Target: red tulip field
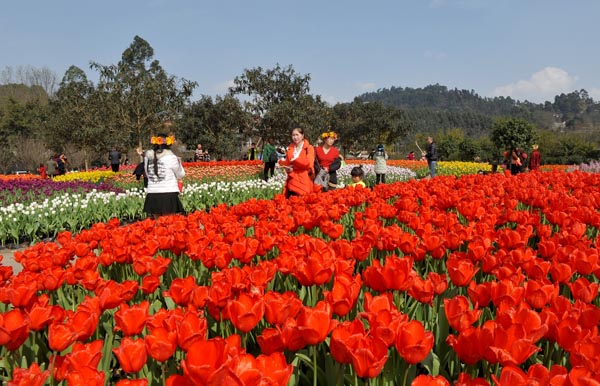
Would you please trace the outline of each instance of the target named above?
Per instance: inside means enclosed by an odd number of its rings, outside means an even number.
[[[407,385],[546,385],[559,386],[600,385],[600,301],[598,295],[600,272],[597,244],[600,221],[600,174],[554,171],[533,173],[448,176],[378,185],[372,189],[348,188],[288,199],[279,194],[272,200],[250,200],[241,204],[122,225],[115,219],[75,233],[61,232],[54,241],[40,242],[14,255],[23,268],[18,274],[0,264],[0,380],[9,385],[167,385],[172,386]]]

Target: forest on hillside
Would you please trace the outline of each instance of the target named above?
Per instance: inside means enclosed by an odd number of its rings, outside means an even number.
[[[416,132],[435,128],[439,130],[462,128],[470,135],[486,134],[493,121],[499,117],[521,118],[534,123],[538,129],[565,132],[587,131],[592,132],[600,129],[600,102],[595,102],[584,89],[555,96],[554,101],[548,101],[542,104],[515,100],[509,97],[498,97],[490,98],[482,97],[472,90],[449,89],[444,85],[434,84],[422,88],[394,87],[381,89],[358,96],[363,102],[380,102],[388,106],[399,108],[407,112]]]

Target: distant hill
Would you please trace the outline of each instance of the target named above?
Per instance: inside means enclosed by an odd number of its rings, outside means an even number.
[[[538,128],[551,130],[562,129],[571,131],[581,130],[600,129],[600,103],[595,103],[584,89],[556,96],[553,102],[548,101],[543,104],[532,103],[527,101],[521,102],[508,97],[483,98],[472,90],[449,89],[444,85],[434,84],[423,88],[393,87],[359,95],[358,99],[367,102],[378,102],[405,110],[417,132],[425,130],[440,129],[461,128],[471,135],[486,133],[497,117],[516,117],[526,119],[534,123]]]

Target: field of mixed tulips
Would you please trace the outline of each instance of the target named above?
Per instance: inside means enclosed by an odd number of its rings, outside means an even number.
[[[186,180],[182,198],[190,213],[153,220],[118,211],[121,220],[136,219],[130,225],[110,216],[87,225],[56,225],[67,229],[14,255],[23,268],[18,274],[0,264],[0,379],[9,385],[507,385],[600,385],[600,300],[598,296],[600,269],[596,244],[600,227],[600,174],[556,170],[508,176],[502,173],[480,175],[481,165],[446,165],[461,176],[442,175],[433,179],[415,179],[423,165],[394,167],[399,182],[377,185],[371,189],[347,188],[287,200],[281,195],[282,175],[266,183],[257,180],[217,182]],[[86,204],[117,211],[111,200],[143,202],[143,190],[134,193],[124,184],[108,200],[92,204],[88,195],[104,192],[73,192],[68,195],[87,198]],[[31,212],[25,204],[15,212]],[[84,212],[72,206],[66,212]]]

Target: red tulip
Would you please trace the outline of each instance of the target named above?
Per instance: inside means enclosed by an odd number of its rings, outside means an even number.
[[[176,327],[178,344],[183,350],[187,352],[190,346],[195,342],[199,340],[207,340],[207,320],[197,312],[190,309],[185,313],[180,323]]]
[[[241,292],[236,300],[231,301],[228,306],[228,314],[233,325],[239,330],[246,333],[252,330],[263,317],[265,308],[264,303],[262,299],[262,295],[255,294],[251,295]]]
[[[41,386],[45,384],[47,379],[50,374],[49,370],[42,371],[37,363],[33,363],[30,367],[26,369],[19,368],[15,368],[13,372],[13,376],[12,380],[8,382],[8,386]]]
[[[287,291],[282,294],[275,291],[269,291],[264,295],[265,313],[265,318],[270,324],[277,325],[283,325],[288,317],[295,318],[302,306],[302,302],[296,293],[291,291]]]
[[[471,260],[461,256],[462,254],[455,252],[450,255],[450,256],[446,261],[447,272],[450,279],[454,285],[461,287],[467,286],[479,269],[475,267]]]
[[[425,359],[433,347],[434,337],[432,333],[428,331],[425,331],[423,324],[418,321],[414,320],[401,325],[397,330],[395,346],[402,358],[411,364],[415,364]]]
[[[119,310],[115,312],[114,316],[115,322],[115,330],[119,330],[123,331],[124,336],[132,336],[141,333],[145,325],[148,315],[149,303],[148,301],[144,301],[139,304],[130,307],[128,304],[124,303],[120,304]]]
[[[144,339],[132,339],[128,337],[124,337],[118,348],[111,349],[116,356],[123,370],[128,373],[136,373],[140,371],[147,362],[147,354]]]
[[[360,275],[356,275],[355,277],[345,274],[340,274],[335,276],[332,291],[324,291],[325,299],[332,305],[333,313],[339,316],[344,316],[348,314],[355,305],[362,287],[362,281]]]
[[[349,353],[352,360],[352,367],[360,378],[375,378],[380,374],[388,358],[388,346],[385,342],[378,338],[370,335],[363,335],[358,337],[358,339],[352,340],[352,348]]]
[[[177,336],[175,330],[168,330],[165,328],[154,328],[150,334],[145,335],[144,339],[147,353],[154,359],[160,362],[164,362],[172,356],[177,348]]]
[[[288,385],[289,380],[293,372],[293,366],[286,362],[284,354],[280,352],[276,352],[269,355],[259,355],[256,359],[256,366],[263,378],[263,382],[266,384],[276,386],[284,386]]]
[[[172,281],[169,289],[163,293],[163,296],[171,297],[175,303],[181,306],[185,306],[190,303],[192,294],[197,285],[194,276],[188,276],[184,278],[176,278]]]
[[[332,315],[332,308],[330,304],[326,302],[320,301],[314,308],[306,307],[301,308],[297,318],[297,328],[302,335],[307,344],[314,345],[323,342],[336,323],[331,319]]]
[[[337,325],[333,330],[331,334],[330,345],[330,352],[332,356],[338,363],[347,364],[352,363],[351,349],[352,351],[356,345],[355,341],[365,335],[365,329],[363,324],[358,318],[351,321],[346,321]]]
[[[67,384],[70,386],[103,386],[105,383],[105,379],[106,375],[104,371],[100,371],[94,368],[88,367],[83,367],[80,369],[69,372],[66,376]]]
[[[579,277],[573,282],[569,284],[569,287],[573,296],[576,300],[580,300],[585,303],[591,303],[597,297],[598,293],[599,285],[597,282],[591,283],[584,277]]]
[[[470,306],[466,297],[460,295],[450,299],[444,299],[444,308],[446,316],[451,327],[460,332],[473,325],[479,318],[481,314],[481,311],[476,309],[470,310]]]
[[[70,324],[69,325],[58,322],[56,322],[49,325],[48,332],[48,340],[49,346],[53,351],[57,351],[59,352],[64,350],[76,341],[77,335]]]
[[[450,386],[450,382],[441,376],[419,375],[412,381],[411,386]]]
[[[116,386],[148,386],[149,382],[147,379],[140,378],[142,379],[132,379],[134,380],[125,379],[121,380],[116,383]]]
[[[225,366],[228,358],[227,345],[226,341],[220,338],[216,338],[205,341],[197,341],[191,345],[186,355],[186,358],[181,361],[181,365],[185,376],[189,378],[194,384],[206,385],[209,380],[221,367]]]

